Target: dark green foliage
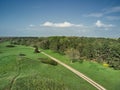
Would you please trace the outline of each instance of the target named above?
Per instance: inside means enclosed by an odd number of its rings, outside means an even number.
[[[35,48],[34,51],[34,53],[40,53],[40,52],[37,46],[36,45],[32,46]]]
[[[11,48],[16,46],[14,45],[6,45],[6,47],[10,47]]]
[[[27,56],[25,54],[21,53],[20,52],[19,56]]]
[[[79,61],[78,59],[79,63],[83,63],[83,59],[79,59]]]
[[[4,53],[0,51],[0,55],[2,53]]]
[[[45,40],[47,39],[43,40],[40,42],[40,47],[44,49],[49,49],[49,40]]]
[[[39,58],[42,63],[49,64],[55,66],[58,64],[58,63],[50,59],[46,58]]]
[[[38,49],[39,47],[43,49],[50,49],[54,51],[55,52],[62,54],[66,54],[65,52],[70,49],[72,48],[79,52],[79,58],[81,59],[92,60],[96,61],[100,63],[106,62],[109,66],[114,68],[115,69],[120,69],[120,38],[116,39],[104,38],[95,38],[79,37],[69,37],[61,36],[63,37],[55,36],[53,37],[40,37],[42,38],[34,37],[21,37],[5,38],[1,38],[2,43],[5,39],[5,41],[9,40],[11,43],[12,44],[24,45],[35,46],[33,45],[38,46],[35,48],[35,52],[38,53],[39,51]]]

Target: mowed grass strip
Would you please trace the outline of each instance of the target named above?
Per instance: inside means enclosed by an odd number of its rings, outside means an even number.
[[[0,51],[3,53],[0,53],[0,90],[9,90],[11,85],[12,85],[11,90],[96,90],[96,88],[95,88],[85,81],[77,76],[73,73],[60,65],[59,64],[57,65],[56,66],[44,63],[41,62],[40,58],[43,59],[41,58],[47,59],[47,57],[42,54],[38,54],[34,53],[34,49],[30,47],[17,45],[16,46],[11,48],[5,46],[9,44],[8,42],[6,43],[0,43]],[[14,80],[16,81],[12,82],[14,78]],[[23,56],[20,55],[22,54]],[[17,77],[15,76],[18,75]]]

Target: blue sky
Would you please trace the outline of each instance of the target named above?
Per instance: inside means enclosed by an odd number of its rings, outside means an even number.
[[[116,38],[120,37],[120,0],[0,0],[0,36],[49,36],[76,36],[95,37],[105,37]]]

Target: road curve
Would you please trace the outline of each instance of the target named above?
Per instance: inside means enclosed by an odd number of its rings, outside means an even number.
[[[43,54],[55,61],[63,66],[74,73],[88,82],[92,85],[99,90],[107,90],[105,88],[91,79],[80,72],[71,67],[66,64],[65,64],[59,60],[49,55],[44,52],[40,52]]]

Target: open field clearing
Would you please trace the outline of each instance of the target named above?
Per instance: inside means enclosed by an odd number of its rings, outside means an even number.
[[[7,43],[1,43],[0,46],[0,84],[0,89],[3,90],[48,90],[46,89],[53,90],[91,90],[96,90],[96,88],[95,88],[91,85],[68,70],[60,65],[59,64],[55,66],[53,65],[42,63],[40,59],[42,59],[42,58],[47,60],[49,59],[45,56],[41,54],[32,53],[34,52],[33,48],[19,45],[17,45],[14,47],[7,47],[5,46],[9,44]]]

